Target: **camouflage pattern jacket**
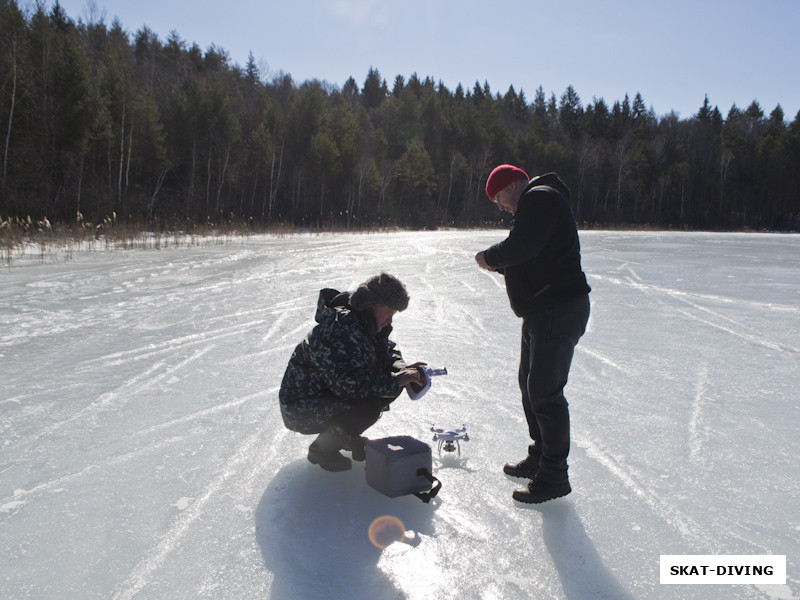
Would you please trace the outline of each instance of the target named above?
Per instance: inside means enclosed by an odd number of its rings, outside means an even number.
[[[405,366],[402,356],[388,337],[392,329],[389,325],[378,333],[372,311],[355,312],[349,306],[349,293],[326,288],[320,291],[315,319],[318,324],[295,349],[286,368],[279,394],[281,412],[286,428],[303,433],[316,433],[338,413],[356,406],[361,402],[377,398],[385,399],[385,407],[402,392],[392,374]]]

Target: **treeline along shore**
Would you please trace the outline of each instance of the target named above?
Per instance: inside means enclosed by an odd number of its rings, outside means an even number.
[[[768,112],[754,99],[748,107],[731,106],[724,115],[707,97],[698,99],[698,112],[683,120],[673,112],[658,116],[639,93],[610,102],[598,97],[585,104],[571,85],[560,96],[539,87],[530,98],[521,90],[494,91],[485,83],[449,88],[429,77],[395,75],[389,82],[373,67],[360,84],[352,76],[340,88],[319,80],[295,82],[288,73],[262,74],[251,55],[246,65],[233,64],[226,51],[214,45],[204,51],[173,33],[164,41],[145,26],[131,35],[117,20],[108,25],[103,18],[71,19],[58,3],[22,10],[17,0],[0,0],[0,126],[2,145],[0,220],[4,228],[83,227],[121,223],[154,230],[234,224],[256,230],[308,228],[363,229],[390,227],[470,227],[497,224],[502,218],[484,196],[485,177],[496,164],[512,161],[533,174],[556,171],[570,187],[575,218],[583,226],[792,231],[800,229],[800,114],[787,118],[779,104]]]

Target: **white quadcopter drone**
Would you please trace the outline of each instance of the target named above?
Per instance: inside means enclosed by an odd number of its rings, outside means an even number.
[[[446,430],[431,425],[431,431],[434,432],[433,441],[438,441],[438,449],[440,457],[442,451],[451,452],[457,451],[460,457],[460,441],[469,441],[469,437],[466,430],[466,425],[462,425],[460,429]]]

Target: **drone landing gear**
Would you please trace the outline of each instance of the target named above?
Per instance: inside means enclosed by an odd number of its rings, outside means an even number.
[[[460,443],[456,440],[454,445],[454,440],[439,440],[438,449],[440,457],[443,450],[446,452],[451,453],[457,451],[460,457]]]

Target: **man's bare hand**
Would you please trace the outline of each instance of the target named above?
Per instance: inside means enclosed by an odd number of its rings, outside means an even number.
[[[419,367],[424,367],[428,363],[418,362],[411,365],[409,365],[393,374],[399,386],[403,387],[410,383],[419,383],[422,378]]]
[[[495,271],[495,269],[488,264],[485,259],[485,251],[481,251],[475,255],[475,259],[478,265],[482,268],[489,271]]]

